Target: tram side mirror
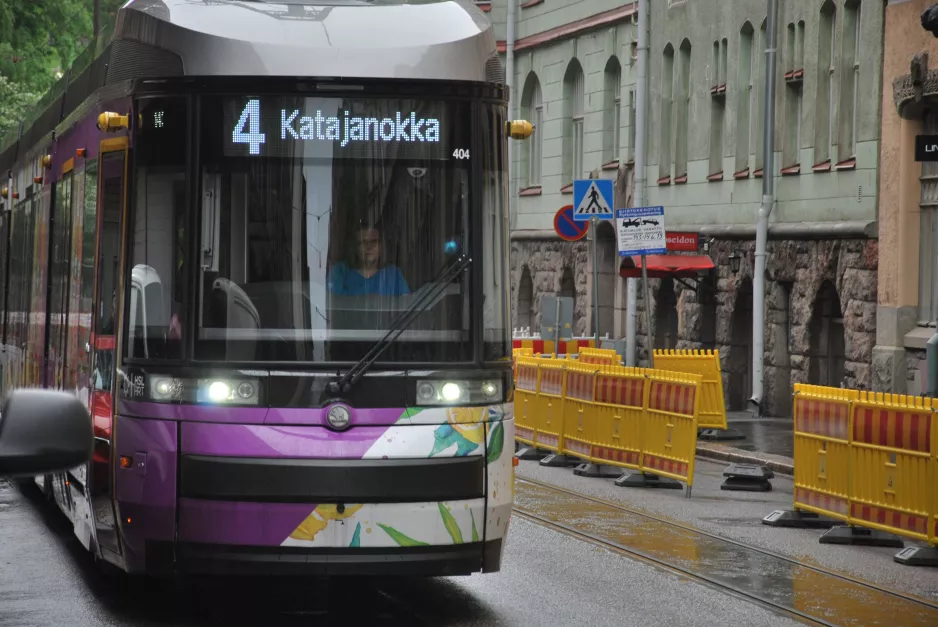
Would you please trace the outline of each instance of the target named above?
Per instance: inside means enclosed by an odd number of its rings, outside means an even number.
[[[58,391],[34,389],[21,389],[13,392],[4,403],[0,415],[0,476],[28,476],[63,471],[86,463],[91,459],[93,451],[93,434],[91,417],[83,403],[74,395]]]

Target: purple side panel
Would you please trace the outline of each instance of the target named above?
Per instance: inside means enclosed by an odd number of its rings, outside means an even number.
[[[177,426],[175,422],[156,420],[143,420],[118,416],[114,440],[116,445],[115,456],[134,456],[134,466],[128,469],[118,468],[116,480],[116,499],[118,504],[125,557],[128,568],[133,572],[143,568],[145,559],[145,541],[150,540],[170,541],[174,540],[176,496],[176,482]],[[133,521],[127,525],[127,518]]]
[[[323,427],[281,427],[254,425],[229,425],[182,422],[181,453],[216,456],[276,458],[316,458],[361,459],[372,445],[386,433],[387,427],[359,427],[339,434]]]
[[[179,405],[160,403],[131,401],[123,399],[118,399],[118,413],[144,418],[154,418],[168,420],[183,420],[203,422],[245,424],[262,424],[269,410],[265,407],[232,407],[201,405]]]
[[[179,501],[180,512],[179,521],[179,540],[183,542],[213,543],[234,545],[279,546],[316,508],[316,504],[286,504],[219,502],[184,498]]]
[[[76,158],[76,169],[79,169],[81,158],[76,156],[76,149],[81,148],[86,149],[85,161],[96,160],[99,154],[99,144],[101,140],[127,136],[128,132],[110,133],[102,132],[97,126],[97,119],[99,114],[105,111],[112,111],[122,114],[131,114],[132,101],[129,97],[117,100],[110,101],[91,108],[82,120],[56,138],[52,159],[52,164],[48,174],[50,181],[54,182],[62,178],[62,165],[71,158]]]

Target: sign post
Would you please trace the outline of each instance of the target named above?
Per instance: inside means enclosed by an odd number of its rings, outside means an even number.
[[[573,215],[575,222],[589,222],[590,232],[593,282],[593,296],[592,301],[594,334],[596,346],[600,345],[599,328],[599,298],[597,230],[600,220],[609,220],[614,218],[613,204],[613,181],[609,179],[580,179],[574,181],[574,190]]]
[[[650,294],[647,271],[647,254],[667,254],[667,241],[663,206],[622,209],[616,211],[617,234],[619,257],[640,256],[647,331],[648,335],[647,345],[649,364],[653,368],[653,337],[650,310]]]

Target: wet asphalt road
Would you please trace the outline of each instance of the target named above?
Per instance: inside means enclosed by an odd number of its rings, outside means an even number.
[[[573,624],[593,627],[658,624],[677,625],[788,625],[794,622],[736,597],[583,542],[525,520],[514,518],[501,573],[463,578],[375,580],[351,579],[284,581],[273,579],[206,580],[177,586],[154,581],[103,577],[73,536],[67,523],[31,489],[22,490],[0,480],[0,627],[67,626],[230,626],[358,625],[455,626],[516,626]]]

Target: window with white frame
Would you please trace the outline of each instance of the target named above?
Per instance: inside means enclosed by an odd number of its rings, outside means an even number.
[[[603,146],[603,164],[611,163],[619,159],[621,148],[621,68],[617,57],[612,57],[608,60],[604,73],[604,77]]]
[[[584,168],[583,162],[584,142],[584,106],[585,92],[583,71],[578,61],[574,58],[568,66],[563,83],[564,106],[563,127],[563,144],[562,177],[564,186],[571,185],[573,180],[582,177]]]
[[[537,75],[532,71],[526,79],[522,93],[522,118],[530,121],[534,128],[534,133],[528,141],[523,142],[521,170],[524,179],[524,187],[533,187],[541,184],[541,173],[543,138],[544,134],[543,123],[543,110],[542,93]]]

